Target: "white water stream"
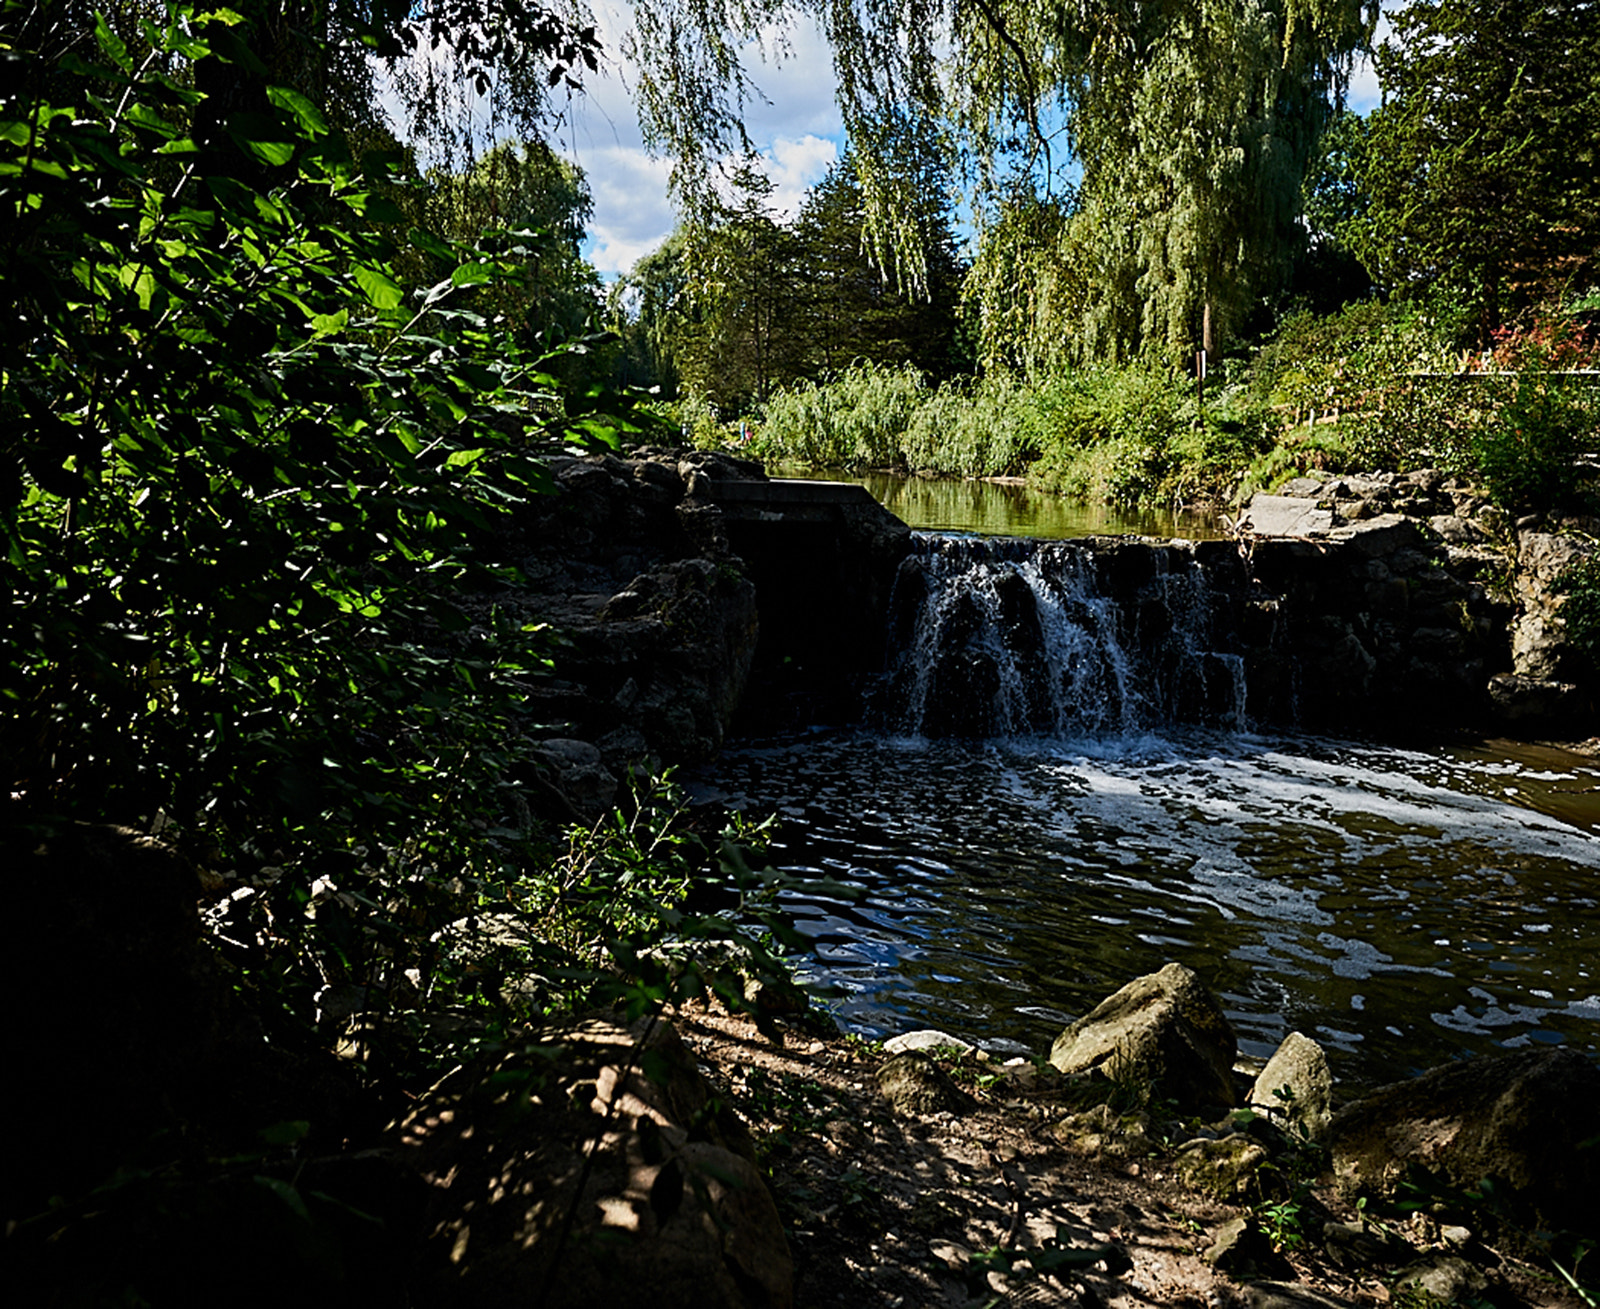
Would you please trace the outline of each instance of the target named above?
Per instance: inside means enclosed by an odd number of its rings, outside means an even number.
[[[1154,644],[1132,649],[1115,635],[1135,628],[1074,582],[1071,561],[1044,566],[1012,542],[1009,562],[1034,594],[1045,649],[1027,651],[1004,632],[993,556],[961,547],[927,563],[928,594],[892,667],[881,728],[809,733],[732,749],[696,783],[700,796],[787,819],[773,861],[796,872],[830,876],[855,889],[852,896],[794,896],[789,905],[814,948],[805,971],[831,997],[843,1025],[875,1035],[933,1025],[999,1049],[1046,1050],[1063,1023],[1130,979],[1174,959],[1195,967],[1220,996],[1248,1051],[1265,1055],[1293,1028],[1322,1041],[1341,1076],[1370,1082],[1401,1076],[1454,1057],[1537,1043],[1565,1043],[1600,1055],[1600,762],[1506,743],[1401,747],[1247,731],[1225,689],[1212,688],[1196,727],[1164,722],[1160,698],[1185,681],[1184,658],[1241,678],[1218,633],[1171,623]],[[944,625],[970,659],[993,658],[998,668],[984,733],[936,742],[923,739]],[[1203,595],[1166,610],[1204,616]]]

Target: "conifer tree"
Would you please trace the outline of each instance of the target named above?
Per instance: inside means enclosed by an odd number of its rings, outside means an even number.
[[[1368,208],[1349,228],[1356,251],[1382,284],[1400,293],[1442,287],[1461,296],[1473,312],[1482,341],[1516,309],[1573,290],[1590,289],[1600,274],[1600,11],[1592,0],[1415,0],[1392,17],[1395,35],[1376,52],[1385,101],[1372,115],[1358,173]]]

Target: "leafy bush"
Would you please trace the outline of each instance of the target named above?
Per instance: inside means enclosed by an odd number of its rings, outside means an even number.
[[[614,445],[625,422],[567,402],[556,376],[476,311],[478,290],[521,275],[518,233],[487,234],[492,246],[457,245],[412,228],[403,252],[432,282],[409,290],[396,270],[402,214],[383,192],[403,179],[355,159],[315,105],[291,87],[263,87],[270,113],[229,117],[218,141],[190,136],[205,104],[191,70],[211,59],[245,83],[262,75],[243,18],[174,6],[142,29],[150,55],[137,61],[102,19],[93,23],[98,65],[70,55],[0,104],[0,209],[10,221],[0,261],[10,340],[0,373],[0,581],[9,635],[0,664],[10,821],[41,829],[79,819],[164,831],[236,878],[213,923],[236,956],[242,988],[301,1033],[320,1020],[474,995],[473,966],[455,947],[489,895],[534,923],[557,1004],[629,969],[659,997],[666,966],[646,949],[689,931],[678,903],[688,868],[650,823],[659,806],[650,798],[563,855],[548,850],[518,787],[536,765],[524,688],[550,666],[545,634],[506,617],[494,599],[517,575],[483,562],[484,547],[502,516],[550,484],[539,450],[566,444]],[[43,5],[34,21],[70,23],[82,10]],[[701,856],[694,875],[732,876]],[[13,67],[42,67],[24,44]]]
[[[1200,423],[1187,384],[1159,370],[1132,368],[1065,374],[1027,383],[1005,373],[929,389],[915,371],[864,365],[824,383],[812,383],[780,393],[768,406],[765,425],[747,449],[776,464],[799,463],[822,467],[891,468],[973,477],[1026,474],[1035,485],[1076,498],[1135,505],[1204,498],[1231,486],[1244,464],[1269,440],[1274,427],[1271,414],[1242,393],[1210,407]]]
[[[779,391],[766,406],[762,428],[749,448],[757,456],[779,463],[800,463],[820,467],[885,468],[903,464],[902,439],[918,408],[930,394],[920,372],[909,364],[897,367],[858,363],[823,383],[811,382]]]
[[[1596,668],[1600,671],[1600,549],[1578,559],[1566,566],[1556,581],[1555,590],[1565,596],[1559,613],[1569,641],[1584,652]]]
[[[1592,444],[1597,410],[1591,399],[1547,372],[1526,370],[1518,374],[1511,400],[1476,431],[1472,448],[1480,475],[1491,500],[1510,513],[1543,512],[1568,499],[1578,483],[1577,455]]]

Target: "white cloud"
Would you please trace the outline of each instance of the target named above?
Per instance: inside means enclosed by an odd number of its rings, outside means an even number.
[[[556,147],[584,169],[594,201],[589,258],[604,277],[626,272],[636,259],[654,249],[671,233],[676,218],[667,196],[668,159],[650,159],[626,85],[632,72],[620,63],[620,48],[629,19],[615,4],[595,6],[597,29],[610,61],[601,76],[587,76],[584,94],[575,98],[557,134]],[[765,170],[775,183],[774,206],[787,217],[797,212],[807,188],[820,178],[839,153],[843,125],[834,99],[835,81],[829,50],[814,22],[807,18],[780,41],[776,32],[768,35],[766,59],[759,43],[745,47],[746,70],[763,95],[745,106],[746,130],[763,157]]]
[[[613,146],[584,154],[583,162],[594,203],[594,213],[590,223],[591,247],[588,258],[603,275],[611,276],[629,270],[638,259],[654,250],[672,230],[676,218],[666,192],[670,162],[650,158],[638,147]]]
[[[1353,70],[1346,96],[1347,107],[1358,114],[1365,115],[1378,106],[1381,99],[1380,88],[1375,68],[1369,58],[1363,58]]]
[[[1363,57],[1354,67],[1347,94],[1347,105],[1351,110],[1364,115],[1378,107],[1381,102],[1381,87],[1371,57]],[[1400,7],[1399,0],[1383,0],[1382,7],[1373,40],[1374,47],[1381,44],[1392,36],[1392,28],[1387,15]]]
[[[840,145],[834,140],[808,134],[798,139],[778,138],[763,156],[764,170],[775,185],[772,201],[774,207],[783,218],[792,218],[797,214],[809,188],[819,180],[839,156]]]

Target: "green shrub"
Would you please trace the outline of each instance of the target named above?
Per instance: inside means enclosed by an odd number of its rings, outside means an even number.
[[[1478,471],[1489,496],[1498,505],[1512,514],[1547,511],[1569,498],[1578,484],[1577,456],[1592,445],[1597,412],[1592,398],[1558,377],[1542,371],[1525,370],[1518,375],[1511,400],[1478,428],[1472,445]]]
[[[974,478],[1025,474],[1038,487],[1078,498],[1133,505],[1212,497],[1234,485],[1243,466],[1270,440],[1274,416],[1244,393],[1219,400],[1199,423],[1188,384],[1160,370],[1134,367],[1065,374],[1025,383],[1006,373],[929,389],[915,371],[866,365],[853,368],[827,382],[792,387],[773,398],[749,451],[776,464],[799,463],[822,467],[895,468]]]
[[[903,463],[902,438],[917,408],[930,393],[919,371],[909,365],[892,367],[868,363],[855,365],[827,381],[806,383],[779,391],[767,404],[760,427],[747,448],[749,452],[772,463],[860,469],[895,467]]]
[[[0,210],[11,217],[0,265],[10,344],[0,368],[0,596],[8,639],[0,648],[0,744],[13,822],[41,832],[75,821],[124,823],[203,851],[245,894],[217,905],[242,990],[300,1037],[318,1021],[322,988],[341,987],[375,1008],[466,996],[468,976],[441,955],[440,933],[474,912],[483,888],[510,886],[565,960],[568,995],[593,983],[597,957],[649,984],[647,948],[689,931],[675,901],[681,877],[669,847],[631,826],[595,857],[551,856],[520,789],[539,767],[525,691],[551,667],[549,635],[494,602],[519,575],[485,561],[483,545],[516,507],[551,486],[539,451],[578,443],[613,448],[625,423],[568,399],[548,361],[526,356],[479,308],[477,289],[521,276],[515,235],[468,247],[412,229],[406,256],[429,276],[410,287],[396,260],[403,215],[303,95],[271,87],[272,112],[230,122],[232,149],[203,148],[185,134],[201,95],[171,71],[202,57],[255,69],[249,25],[229,10],[205,17],[177,5],[143,30],[154,53],[138,62],[103,21],[80,33],[105,65],[62,64],[0,129]],[[558,888],[550,903],[531,902],[536,885]]]
[[[1565,596],[1559,613],[1569,641],[1586,655],[1595,669],[1600,670],[1600,550],[1596,550],[1568,564],[1556,580],[1555,590]]]

